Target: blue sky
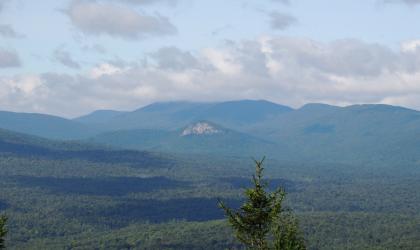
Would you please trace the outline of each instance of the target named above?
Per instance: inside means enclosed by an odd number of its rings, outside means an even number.
[[[97,109],[134,109],[154,101],[184,100],[199,101],[217,101],[237,99],[265,99],[295,107],[311,102],[322,102],[337,105],[348,105],[358,103],[383,103],[420,109],[420,0],[347,0],[337,1],[315,0],[233,0],[229,1],[179,0],[89,0],[52,1],[0,0],[0,107],[5,110],[47,113],[72,117]]]

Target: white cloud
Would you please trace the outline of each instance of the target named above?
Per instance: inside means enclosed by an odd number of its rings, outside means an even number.
[[[179,70],[197,68],[204,67],[200,64],[199,60],[194,57],[191,53],[187,51],[183,51],[175,47],[164,47],[155,52],[149,55],[157,62],[158,67],[165,69]]]
[[[74,0],[66,12],[74,25],[86,34],[97,35],[103,35],[103,34],[120,37],[128,39],[132,39],[145,38],[155,36],[173,35],[177,32],[176,28],[171,24],[167,18],[157,15],[148,15],[137,12],[130,8],[120,5],[105,3],[101,3],[94,1],[80,1]]]
[[[241,73],[242,69],[241,63],[235,62],[235,59],[232,54],[229,53],[229,51],[223,51],[215,49],[210,48],[203,51],[204,56],[208,59],[208,62],[221,72],[224,74],[229,75],[237,75]]]
[[[401,44],[401,48],[402,52],[408,53],[415,52],[419,49],[420,49],[420,40],[412,40],[404,42]]]
[[[220,47],[208,48],[194,54],[174,48],[166,51],[170,54],[180,58],[174,61],[162,54],[166,49],[150,54],[149,58],[152,62],[142,65],[137,64],[105,62],[96,66],[86,73],[75,75],[61,74],[45,74],[25,83],[25,76],[9,77],[0,77],[0,105],[5,108],[23,111],[37,111],[74,116],[96,109],[133,109],[151,102],[173,100],[210,101],[241,99],[266,99],[280,103],[297,107],[309,102],[324,102],[337,105],[359,103],[385,103],[410,107],[420,109],[420,52],[411,52],[395,51],[385,46],[354,40],[340,40],[329,43],[319,42],[308,39],[280,37],[276,38],[265,37],[257,40],[233,43]],[[182,63],[182,67],[172,67],[178,60]]]
[[[7,86],[9,91],[15,92],[19,92],[25,95],[30,95],[37,87],[41,85],[41,81],[38,75],[24,75],[24,76],[16,78],[8,79],[4,81],[4,85]]]
[[[110,75],[120,74],[128,70],[127,68],[121,68],[109,63],[103,63],[91,69],[89,75],[90,77],[95,79],[99,78],[103,76]]]

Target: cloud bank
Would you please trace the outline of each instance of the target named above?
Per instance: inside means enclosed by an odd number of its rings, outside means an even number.
[[[296,107],[309,102],[320,102],[338,105],[344,105],[356,103],[383,103],[406,106],[420,109],[420,50],[414,41],[404,43],[399,52],[382,45],[355,40],[339,40],[328,43],[320,42],[304,38],[266,37],[258,39],[226,44],[221,47],[206,48],[196,53],[181,50],[174,47],[167,47],[150,54],[146,63],[134,62],[121,63],[103,62],[84,73],[75,75],[50,73],[38,75],[20,75],[12,77],[0,77],[0,105],[6,109],[42,112],[75,116],[100,108],[131,109],[156,101],[180,100],[201,101],[216,101],[238,99],[265,99]]]

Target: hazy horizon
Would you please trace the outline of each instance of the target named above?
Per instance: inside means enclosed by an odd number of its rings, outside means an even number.
[[[321,103],[342,106],[360,103],[380,103],[420,110],[420,41],[418,27],[414,24],[419,22],[419,1],[395,0],[343,1],[268,0],[264,1],[241,0],[233,1],[153,0],[86,0],[42,1],[0,0],[0,107],[5,110],[44,113],[68,117],[76,117],[98,109],[132,110],[153,102],[177,100],[200,101],[223,101],[243,99],[264,99],[296,108],[308,103]]]
[[[110,109],[95,109],[79,115],[75,116],[67,116],[57,115],[46,113],[32,112],[18,111],[6,110],[0,109],[0,112],[28,113],[41,114],[50,115],[64,118],[69,119],[74,119],[89,115],[95,112],[100,111],[105,111],[128,112],[132,112],[146,107],[150,105],[162,103],[190,103],[213,104],[228,102],[254,101],[258,102],[259,101],[264,101],[291,108],[294,110],[298,110],[308,105],[316,104],[333,106],[343,108],[360,105],[385,105],[407,109],[420,112],[420,110],[402,106],[398,105],[385,104],[381,103],[357,103],[346,105],[333,105],[325,103],[306,103],[300,106],[296,107],[290,106],[280,103],[263,99],[239,99],[237,100],[215,101],[211,102],[201,101],[177,100],[163,101],[151,102],[133,109],[124,110]]]

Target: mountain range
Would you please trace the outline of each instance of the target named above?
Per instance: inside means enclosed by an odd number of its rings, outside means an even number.
[[[215,103],[173,102],[155,103],[130,112],[106,110],[97,111],[74,119],[66,119],[49,115],[5,112],[0,112],[0,128],[50,139],[76,140],[80,143],[89,143],[102,144],[119,148],[189,154],[216,154],[240,156],[256,156],[265,155],[282,160],[303,162],[307,161],[364,165],[378,164],[416,166],[420,165],[420,111],[388,105],[375,105],[369,104],[340,107],[323,104],[309,104],[297,109],[262,100],[242,100]]]

